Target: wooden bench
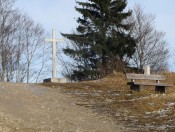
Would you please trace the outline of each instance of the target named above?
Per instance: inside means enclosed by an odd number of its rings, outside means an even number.
[[[160,83],[160,81],[166,80],[165,76],[163,75],[154,75],[138,74],[126,74],[127,79],[131,79],[131,82],[126,83],[129,85],[130,85],[130,89],[136,91],[140,91],[138,92],[142,91],[144,85],[145,86],[155,86],[155,91],[161,93],[166,93],[167,91],[167,87],[170,87],[174,85],[164,83]],[[137,82],[134,80],[152,80],[156,82]]]

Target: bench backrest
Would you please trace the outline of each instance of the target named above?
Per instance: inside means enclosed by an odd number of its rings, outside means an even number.
[[[163,75],[153,75],[139,74],[126,74],[127,79],[137,80],[135,79],[144,80],[157,80],[155,81],[160,80],[166,80],[165,76]]]

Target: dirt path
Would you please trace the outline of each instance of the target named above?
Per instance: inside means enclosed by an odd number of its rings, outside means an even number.
[[[58,89],[54,89],[32,84],[13,84],[1,83],[0,86],[0,132],[12,132],[16,131],[33,132],[37,131],[48,132],[117,132],[121,131],[117,125],[111,120],[106,117],[93,113],[90,109],[75,105],[75,100],[70,96],[60,92]]]

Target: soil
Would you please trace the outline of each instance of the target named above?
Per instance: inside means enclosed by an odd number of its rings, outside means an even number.
[[[16,132],[14,131],[21,132],[62,132],[119,132],[124,130],[123,126],[118,126],[116,122],[109,117],[96,113],[92,109],[81,106],[76,105],[77,102],[72,95],[68,95],[62,92],[61,93],[61,88],[51,88],[37,84],[21,84],[1,83],[0,86],[0,132]]]

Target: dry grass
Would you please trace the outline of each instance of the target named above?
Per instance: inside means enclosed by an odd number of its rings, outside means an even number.
[[[126,126],[129,130],[140,131],[165,131],[163,130],[171,131],[175,131],[175,91],[174,87],[169,88],[169,91],[167,95],[159,94],[155,93],[153,87],[146,88],[146,86],[144,91],[140,93],[136,92],[132,92],[129,90],[129,86],[127,86],[127,81],[124,74],[118,73],[119,74],[109,76],[101,80],[90,81],[86,82],[75,83],[59,84],[43,84],[54,88],[61,87],[63,92],[73,95],[77,98],[77,105],[93,108],[92,109],[96,112],[107,115],[121,123]],[[167,78],[166,82],[171,84],[175,84],[175,73],[163,73]]]

